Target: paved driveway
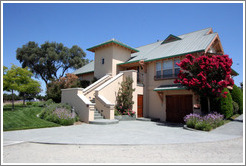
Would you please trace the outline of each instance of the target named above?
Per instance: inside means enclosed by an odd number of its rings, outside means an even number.
[[[185,130],[182,126],[172,125],[165,123],[154,122],[138,121],[121,121],[120,123],[111,125],[98,125],[86,124],[63,127],[59,127],[40,129],[23,130],[3,132],[3,141],[4,145],[9,145],[14,143],[23,142],[36,142],[43,143],[66,144],[84,144],[91,145],[89,144],[98,145],[139,145],[143,144],[147,145],[156,144],[165,144],[188,143],[210,142],[226,140],[242,137],[243,135],[243,114],[234,121],[220,127],[210,132],[197,131],[193,131]]]

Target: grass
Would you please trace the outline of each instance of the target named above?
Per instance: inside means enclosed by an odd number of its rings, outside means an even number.
[[[55,123],[46,121],[37,117],[37,114],[39,114],[43,108],[42,107],[32,106],[24,106],[21,104],[15,104],[15,108],[13,112],[12,109],[11,104],[10,104],[3,106],[3,131],[19,130],[28,129],[41,128],[52,127],[56,127],[61,126]]]

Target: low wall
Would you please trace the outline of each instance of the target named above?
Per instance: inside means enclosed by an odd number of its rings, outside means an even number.
[[[111,78],[111,74],[108,74],[106,75],[100,79],[95,82],[84,89],[83,90],[84,95],[90,100],[93,100],[91,99],[95,98],[95,89],[99,87],[101,85],[107,81]]]
[[[70,88],[68,89],[62,89],[62,97],[61,101],[62,103],[66,103],[74,107],[75,110],[78,115],[80,120],[87,123],[94,120],[94,114],[95,104],[91,103],[83,94],[83,88]]]

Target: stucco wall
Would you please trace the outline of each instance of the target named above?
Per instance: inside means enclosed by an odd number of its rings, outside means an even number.
[[[99,79],[100,78],[104,76],[109,73],[112,73],[112,63],[113,47],[112,45],[110,46],[101,48],[95,51],[95,58],[94,73],[95,77]],[[104,64],[102,64],[102,58],[104,58]]]
[[[113,49],[113,59],[112,76],[113,76],[117,75],[120,69],[117,65],[117,64],[125,62],[130,59],[131,55],[131,54],[130,50],[127,49],[120,46],[114,46]]]
[[[174,84],[173,82],[175,79],[160,80],[156,81],[154,80],[155,72],[155,62],[153,62],[147,64],[147,73],[145,73],[144,80],[145,87],[144,88],[144,114],[145,117],[158,118],[163,121],[167,120],[166,119],[166,95],[185,94],[192,94],[193,96],[193,104],[199,103],[196,101],[197,98],[192,91],[184,90],[173,90],[163,91],[164,97],[163,101],[162,102],[157,92],[152,90],[154,90],[154,89],[161,85],[167,85]]]
[[[84,96],[82,90],[84,89],[82,88],[70,88],[68,89],[62,89],[62,98],[61,102],[64,103],[66,103],[72,106],[73,106],[81,121],[83,121],[87,123],[90,121],[94,120],[94,110],[95,106]]]

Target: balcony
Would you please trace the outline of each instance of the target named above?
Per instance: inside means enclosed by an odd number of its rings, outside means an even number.
[[[161,80],[172,79],[176,79],[178,74],[179,73],[174,73],[176,74],[166,75],[158,75],[154,76],[154,80],[156,81]]]

